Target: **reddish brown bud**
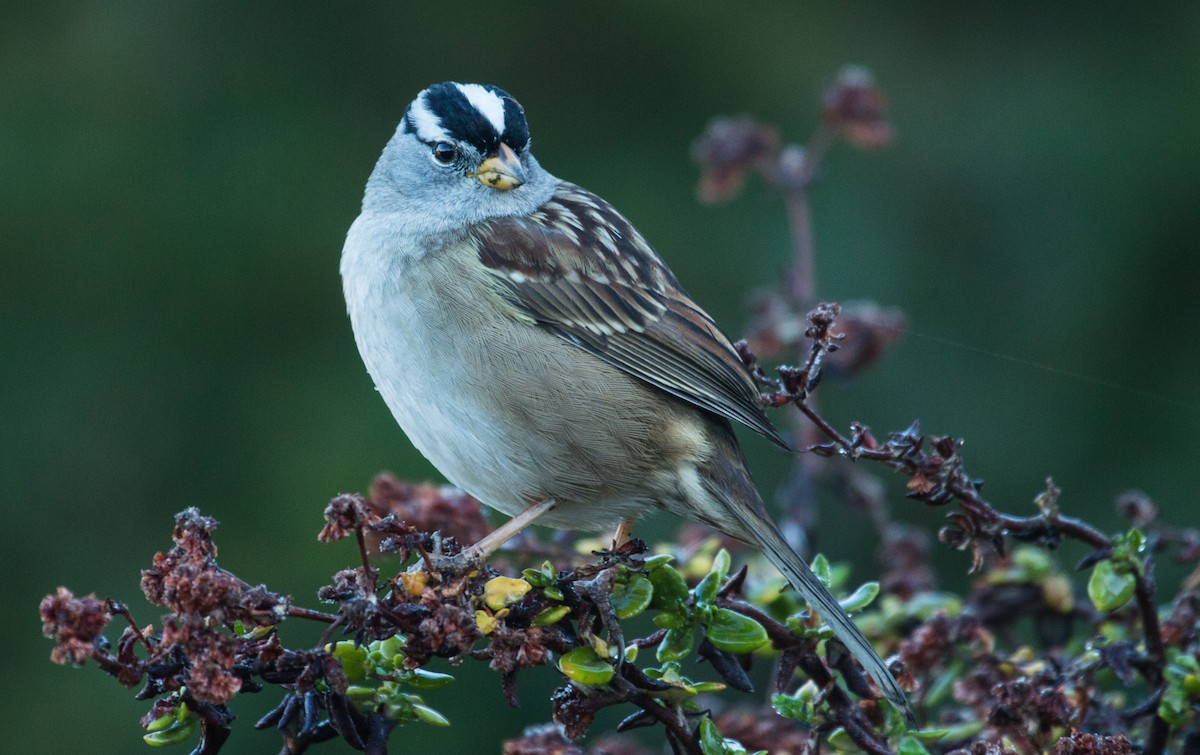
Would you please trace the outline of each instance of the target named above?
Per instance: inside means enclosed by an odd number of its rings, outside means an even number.
[[[1145,493],[1135,490],[1130,490],[1119,495],[1116,502],[1118,510],[1136,527],[1143,528],[1151,524],[1157,519],[1158,513],[1157,507]]]
[[[840,71],[824,93],[822,103],[822,120],[826,127],[836,131],[852,144],[862,149],[873,149],[888,145],[892,138],[892,127],[885,114],[884,98],[869,70],[858,66],[847,66]]]
[[[91,594],[83,598],[76,598],[70,590],[60,586],[54,595],[48,595],[41,601],[40,608],[44,636],[55,640],[56,645],[51,654],[51,659],[56,663],[81,664],[92,656],[95,641],[101,636],[113,617],[104,604]]]
[[[740,193],[749,169],[769,163],[778,150],[778,134],[773,128],[766,126],[747,116],[735,118],[718,118],[711,121],[703,133],[693,144],[691,151],[693,160],[700,166],[702,173],[698,189],[701,201],[713,203],[727,200]]]
[[[318,539],[322,542],[330,542],[341,539],[352,533],[367,519],[368,513],[365,500],[362,496],[351,494],[343,494],[333,498],[327,506],[324,513],[326,524],[319,534]]]

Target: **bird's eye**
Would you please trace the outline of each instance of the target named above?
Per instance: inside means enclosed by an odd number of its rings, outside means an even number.
[[[458,149],[453,145],[446,142],[439,142],[433,146],[432,154],[435,160],[443,164],[448,164],[453,162],[458,156]]]

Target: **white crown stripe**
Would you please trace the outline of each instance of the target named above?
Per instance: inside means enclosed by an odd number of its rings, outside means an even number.
[[[414,101],[410,109],[410,115],[418,137],[425,142],[431,142],[449,141],[450,137],[441,125],[440,119],[430,111],[423,96]]]
[[[503,135],[505,131],[505,117],[503,100],[494,93],[477,84],[455,84],[474,108],[482,114],[491,124],[495,128],[497,135]]]

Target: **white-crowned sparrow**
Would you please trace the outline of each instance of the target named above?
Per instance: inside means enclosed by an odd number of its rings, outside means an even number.
[[[344,291],[358,347],[377,388],[411,441],[453,484],[515,519],[473,551],[485,553],[534,520],[546,525],[595,531],[661,508],[705,523],[758,547],[830,626],[892,702],[907,711],[905,696],[875,651],[802,559],[791,550],[769,518],[729,425],[735,420],[787,448],[760,408],[757,389],[730,343],[631,224],[602,198],[545,172],[530,152],[530,135],[522,107],[510,95],[493,86],[445,83],[427,88],[412,102],[368,179],[361,213],[348,232],[341,263]]]

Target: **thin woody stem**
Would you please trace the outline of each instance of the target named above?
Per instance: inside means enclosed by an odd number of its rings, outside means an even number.
[[[834,134],[823,126],[818,126],[803,151],[803,164],[798,178],[792,178],[784,188],[792,246],[792,268],[788,276],[788,294],[803,310],[815,304],[815,255],[810,211],[807,191],[834,139]]]
[[[702,748],[677,708],[662,705],[649,695],[621,677],[615,677],[613,684],[618,688],[628,701],[640,708],[648,715],[661,722],[671,737],[672,748],[690,755],[702,755]]]
[[[815,267],[811,221],[811,217],[806,188],[792,189],[786,193],[786,205],[792,240],[793,266],[787,277],[789,297],[802,308],[810,307],[814,303],[815,291]]]
[[[314,620],[325,623],[332,624],[338,621],[340,617],[336,615],[311,609],[290,605],[287,609],[288,616],[295,618]]]
[[[814,305],[816,294],[816,272],[812,220],[808,196],[808,188],[834,139],[834,134],[819,124],[802,153],[802,165],[800,171],[785,182],[777,174],[776,182],[783,189],[792,245],[792,267],[787,276],[785,293],[802,312]],[[797,526],[792,534],[803,533],[806,541],[815,525],[817,516],[814,497],[808,483],[818,474],[819,458],[811,456],[798,456],[795,461],[796,471],[801,477],[798,483],[802,487],[792,495],[784,515]],[[794,423],[797,445],[805,448],[817,441],[813,428],[796,417]],[[791,542],[794,548],[805,551],[808,542]],[[777,170],[782,165],[783,155],[776,157]]]

